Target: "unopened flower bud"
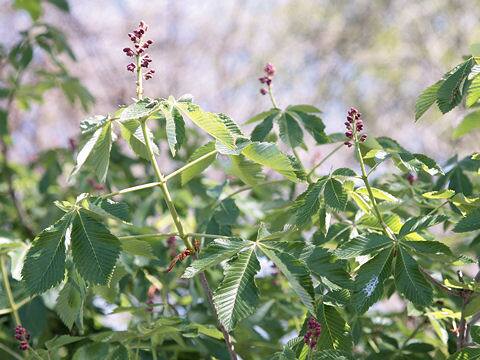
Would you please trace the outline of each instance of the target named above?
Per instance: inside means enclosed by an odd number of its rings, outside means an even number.
[[[127,65],[127,70],[132,72],[134,71],[136,67],[134,63],[131,63]]]
[[[264,68],[264,72],[269,76],[271,77],[275,75],[276,70],[273,64],[269,63],[267,63]]]
[[[262,95],[266,95],[268,93],[267,89],[263,88],[262,89],[261,87],[260,92]]]

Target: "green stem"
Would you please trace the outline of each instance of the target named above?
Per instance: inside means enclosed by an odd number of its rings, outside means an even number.
[[[24,305],[31,301],[34,298],[28,297],[24,299],[17,303],[16,302],[16,306],[17,310],[21,308]],[[8,314],[13,312],[12,308],[8,307],[10,308],[6,308],[0,309],[0,315],[3,315]]]
[[[141,100],[143,97],[143,86],[142,73],[141,60],[141,56],[137,54],[136,59],[136,75],[137,73],[136,80],[136,91],[137,99]]]
[[[2,273],[2,277],[4,286],[10,306],[12,310],[14,320],[17,326],[22,324],[18,313],[18,309],[14,299],[9,280],[6,266],[5,262],[6,263],[5,259],[6,255],[0,255],[0,268]]]
[[[13,358],[21,360],[23,359],[20,355],[16,353],[6,346],[1,343],[0,344],[0,349],[9,354],[10,354]]]
[[[163,193],[165,201],[170,212],[173,221],[175,225],[178,232],[178,236],[182,239],[185,245],[188,249],[192,250],[194,249],[189,239],[186,235],[183,228],[180,218],[176,209],[164,178],[161,172],[157,161],[151,147],[150,140],[147,130],[146,120],[145,119],[141,121],[141,126],[146,145],[147,151],[148,154],[155,173],[160,185],[159,185]]]
[[[391,238],[392,240],[397,241],[395,234],[391,231],[385,223],[379,209],[368,179],[368,176],[357,138],[356,132],[354,135],[356,152],[358,156],[362,174],[361,178],[363,181],[367,190],[373,208],[376,216],[380,224],[385,235]]]
[[[317,168],[324,164],[327,159],[328,159],[344,146],[343,143],[336,147],[329,153],[318,163],[312,167],[312,168],[307,175],[307,178],[311,178]]]
[[[132,235],[122,236],[118,236],[118,239],[125,240],[139,239],[152,238],[161,238],[173,236],[179,236],[179,234],[177,233],[151,233],[149,234]],[[219,235],[215,234],[193,233],[188,233],[184,235],[189,238],[194,237],[217,238],[223,238],[227,239],[230,238],[234,238],[231,236]]]
[[[271,85],[268,85],[268,93],[272,104],[275,109],[279,109],[279,107],[273,94],[273,93]]]
[[[104,198],[109,198],[114,196],[137,191],[154,187],[161,185],[161,182],[150,182],[152,183],[148,183],[128,188],[102,195],[101,198],[106,199]]]

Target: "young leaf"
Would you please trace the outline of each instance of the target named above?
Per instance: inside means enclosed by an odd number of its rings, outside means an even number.
[[[22,271],[22,276],[31,295],[42,293],[54,286],[57,285],[64,279],[66,254],[65,241],[67,230],[70,225],[72,216],[69,212],[54,224],[41,232],[35,239],[27,254]]]
[[[123,122],[131,120],[138,120],[146,118],[158,110],[158,103],[149,99],[144,99],[136,102],[130,105],[123,110],[120,116],[119,122]]]
[[[347,323],[343,318],[335,307],[330,305],[322,304],[318,306],[317,319],[322,325],[322,330],[316,346],[320,349],[329,349],[347,351],[351,351],[352,345],[352,339],[349,331],[349,327]]]
[[[263,179],[262,169],[260,165],[251,161],[246,159],[243,155],[230,155],[231,165],[230,172],[241,180],[246,184],[252,186],[256,185],[259,181]]]
[[[360,268],[355,279],[355,291],[352,296],[352,302],[358,313],[364,313],[372,305],[382,298],[384,290],[384,281],[391,275],[392,253],[393,246],[392,246],[383,250],[374,257],[360,267]]]
[[[457,139],[471,132],[476,129],[480,128],[480,111],[475,111],[466,115],[459,125],[456,127],[452,135],[452,139]]]
[[[135,153],[142,158],[149,160],[149,153],[148,153],[140,122],[132,119],[122,122],[118,122],[120,125],[120,131],[121,135]],[[148,136],[150,139],[150,143],[152,151],[157,155],[159,154],[159,150],[153,140],[153,135],[149,129],[147,129]]]
[[[347,271],[347,262],[342,260],[336,260],[332,253],[328,252],[327,250],[316,246],[312,252],[306,260],[308,267],[317,278],[325,278],[329,281],[343,288],[350,289],[353,284],[349,274]]]
[[[297,121],[287,112],[282,115],[279,120],[280,137],[284,143],[288,145],[292,148],[299,146],[303,143],[303,132]]]
[[[225,268],[225,275],[223,281],[214,293],[213,300],[218,314],[219,320],[225,327],[229,331],[233,330],[236,324],[243,319],[254,313],[256,305],[258,301],[258,292],[254,278],[257,273],[260,269],[260,265],[255,254],[254,247],[251,247],[239,253],[237,257],[231,260]]]
[[[94,284],[106,284],[109,280],[120,252],[120,242],[106,227],[94,218],[84,209],[79,209],[76,213],[73,223],[71,236],[72,246],[72,253],[75,266],[82,277],[86,280]]]
[[[235,149],[235,143],[234,138],[223,121],[219,117],[217,114],[206,112],[201,109],[198,105],[192,103],[182,102],[176,102],[175,107],[183,116],[188,118],[199,127],[230,149]]]
[[[392,245],[392,240],[385,235],[375,234],[372,233],[365,236],[359,236],[347,242],[341,244],[334,252],[337,257],[341,259],[348,259],[364,255],[370,255],[387,247]]]
[[[243,149],[242,154],[247,158],[257,163],[270,168],[278,172],[294,182],[298,180],[297,176],[295,174],[295,170],[287,156],[281,152],[275,144],[264,142],[253,142]]]
[[[250,241],[245,241],[239,238],[223,239],[225,238],[218,238],[209,243],[202,251],[199,258],[191,263],[191,265],[187,268],[181,278],[191,278],[206,269],[217,265],[223,261],[229,259],[246,247],[252,244]]]
[[[437,103],[440,110],[445,114],[451,110],[461,102],[462,96],[461,90],[464,81],[467,77],[473,64],[472,57],[460,65],[447,77],[438,90],[437,95]]]
[[[323,191],[326,181],[325,179],[320,179],[314,184],[310,184],[306,192],[302,197],[299,204],[296,208],[296,221],[298,226],[301,227],[310,222],[312,218],[319,208],[320,199],[320,195]]]
[[[447,220],[447,217],[443,215],[430,215],[426,216],[420,217],[415,217],[408,220],[404,223],[400,230],[399,235],[401,238],[413,232],[416,232],[424,230],[430,227],[438,224],[443,222]]]
[[[81,293],[76,287],[74,283],[67,282],[64,286],[62,290],[60,291],[55,309],[57,313],[63,322],[70,331],[77,317],[80,313],[81,309],[83,305],[83,301]]]
[[[385,191],[375,188],[372,187],[371,189],[374,197],[377,199],[389,202],[400,202],[400,200],[394,196]],[[366,187],[361,187],[355,190],[355,191],[363,195],[369,195],[367,190]]]
[[[478,230],[480,229],[480,209],[477,209],[469,213],[456,224],[453,230],[454,232],[459,233],[467,232],[471,231]]]
[[[394,277],[397,290],[401,294],[416,305],[421,306],[427,306],[432,302],[433,296],[433,292],[431,286],[425,279],[423,275],[420,271],[417,263],[404,248],[400,245],[396,258],[395,271],[395,275]]]
[[[180,147],[182,143],[185,138],[185,125],[184,121],[182,117],[174,107],[170,111],[167,106],[162,106],[160,109],[165,118],[166,122],[166,132],[167,140],[172,156],[175,157],[177,151]]]
[[[337,179],[331,178],[326,181],[325,186],[324,193],[325,203],[330,207],[335,210],[339,211],[343,211],[345,209],[348,199],[347,194],[343,188],[342,184]]]
[[[262,122],[255,127],[251,134],[251,140],[254,141],[264,141],[264,140],[273,128],[273,122],[275,118],[276,118],[278,114],[274,113],[265,118]]]
[[[216,153],[212,153],[211,155],[206,157],[202,160],[194,165],[188,168],[181,173],[181,182],[183,186],[196,176],[198,175],[212,164],[216,158]],[[209,142],[196,150],[189,158],[187,163],[191,162],[214,151],[215,149],[215,142]]]
[[[300,298],[303,303],[311,313],[314,313],[314,293],[312,281],[310,274],[306,265],[303,261],[298,259],[287,253],[268,247],[263,243],[261,243],[260,248],[265,255],[275,264],[280,271],[288,280],[290,285]]]
[[[478,73],[473,79],[469,87],[467,92],[466,103],[467,107],[471,107],[477,103],[477,102],[480,98],[480,77]]]
[[[429,192],[422,194],[422,196],[428,199],[448,199],[455,195],[455,191],[447,189],[443,189],[445,190],[435,191]]]
[[[254,116],[245,122],[245,124],[248,124],[256,122],[263,120],[272,115],[277,116],[281,113],[281,110],[273,108],[271,110],[265,111]]]
[[[110,152],[112,144],[112,133],[111,122],[105,118],[102,118],[98,123],[96,129],[80,151],[77,156],[76,164],[70,176],[70,179],[77,174],[82,167],[82,166],[87,164],[92,166],[100,182],[104,182],[105,180],[109,164]],[[90,131],[86,134],[90,135]]]
[[[419,120],[428,109],[434,104],[437,99],[437,93],[439,88],[443,84],[444,80],[441,80],[436,83],[425,89],[416,100],[415,109],[415,121]]]
[[[321,113],[321,110],[316,107],[312,105],[304,104],[300,104],[298,105],[291,105],[287,107],[288,112],[289,111],[305,113]]]

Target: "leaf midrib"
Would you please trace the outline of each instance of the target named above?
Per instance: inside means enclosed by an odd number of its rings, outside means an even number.
[[[109,275],[105,273],[104,272],[101,266],[96,253],[94,249],[93,244],[88,234],[81,215],[80,211],[77,211],[78,216],[82,227],[85,233],[86,237],[94,255],[96,263],[97,263],[98,267],[105,278],[106,277]]]

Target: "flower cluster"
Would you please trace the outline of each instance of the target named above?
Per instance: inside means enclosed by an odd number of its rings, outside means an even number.
[[[17,325],[15,329],[15,339],[20,342],[19,348],[23,351],[25,351],[29,349],[29,344],[30,336],[26,329],[20,325]]]
[[[347,130],[344,135],[350,140],[345,141],[344,144],[349,147],[353,146],[353,141],[357,139],[361,142],[364,142],[368,136],[365,134],[360,134],[363,129],[363,122],[361,118],[361,113],[356,109],[352,107],[348,112],[347,119],[348,120],[344,123]]]
[[[261,87],[260,92],[263,96],[267,94],[271,85],[273,77],[274,77],[276,70],[273,64],[269,63],[267,63],[264,68],[264,72],[265,74],[264,76],[259,78],[260,83],[265,84],[266,84],[268,88],[262,88]]]
[[[127,34],[134,45],[134,49],[127,47],[122,50],[127,55],[125,56],[131,57],[135,56],[139,61],[140,66],[144,68],[148,68],[152,60],[149,55],[144,52],[154,43],[150,39],[145,41],[143,38],[148,28],[145,22],[141,21],[137,29],[133,30],[131,33]],[[156,70],[150,69],[144,75],[145,80],[151,79]],[[127,70],[132,72],[136,69],[137,65],[132,62],[127,65]]]
[[[314,349],[316,347],[318,339],[321,333],[322,327],[320,323],[314,318],[310,317],[307,323],[307,331],[304,336],[304,342],[308,345],[310,349]]]

